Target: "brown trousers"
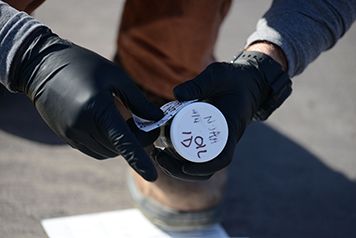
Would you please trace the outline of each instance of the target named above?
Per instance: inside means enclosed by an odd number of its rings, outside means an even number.
[[[213,51],[218,34],[219,28],[231,5],[231,0],[127,0],[125,4],[120,27],[118,32],[116,57],[133,79],[144,89],[155,95],[168,99],[173,99],[172,89],[178,84],[187,80],[191,79],[201,72],[206,66],[214,60]],[[45,0],[6,0],[9,4],[20,10],[26,11],[30,13]]]
[[[230,0],[178,0],[171,1],[166,0],[153,0],[149,1],[141,0],[127,0],[125,6],[117,42],[117,53],[121,63],[128,72],[140,86],[154,94],[169,99],[173,99],[172,89],[178,84],[187,80],[191,79],[201,72],[204,68],[214,60],[213,52],[219,29],[222,22],[229,9],[231,2]]]
[[[23,11],[24,11],[30,14],[31,13],[46,0],[4,0],[2,1],[7,3],[18,10]]]

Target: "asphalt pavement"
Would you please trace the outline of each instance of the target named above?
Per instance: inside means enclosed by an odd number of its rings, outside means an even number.
[[[356,45],[356,26],[354,25],[334,48],[323,54],[301,75],[294,78],[294,92],[284,105],[265,123],[254,123],[249,127],[238,146],[234,160],[230,168],[230,178],[225,203],[223,225],[230,236],[271,237],[356,237]],[[105,161],[96,161],[65,145],[55,136],[41,120],[31,104],[24,96],[10,94],[1,89],[0,94],[0,238],[46,238],[40,223],[41,219],[114,210],[134,207],[126,186],[126,164],[120,157]],[[106,0],[71,1],[67,0],[57,1],[47,1],[34,15],[63,37],[89,48],[110,59],[113,54],[123,1]],[[243,47],[245,39],[253,30],[257,20],[268,7],[270,1],[244,0],[235,2],[221,30],[216,49],[217,59],[227,61]]]

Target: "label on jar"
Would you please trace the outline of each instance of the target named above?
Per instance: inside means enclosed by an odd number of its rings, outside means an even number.
[[[201,163],[209,161],[217,157],[223,150],[226,144],[228,136],[228,126],[225,118],[221,112],[213,105],[203,102],[194,102],[187,105],[178,112],[173,119],[170,128],[170,136],[172,144],[177,153],[184,158],[189,161],[197,163]]]
[[[198,100],[193,100],[189,101],[185,101],[183,102],[176,101],[172,101],[167,103],[160,108],[163,111],[164,115],[162,119],[158,121],[152,121],[141,118],[133,114],[133,119],[137,127],[142,130],[146,132],[148,132],[160,127],[163,125],[178,113],[181,109]]]

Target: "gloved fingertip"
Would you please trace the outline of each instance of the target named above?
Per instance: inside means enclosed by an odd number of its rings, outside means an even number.
[[[214,172],[208,171],[203,171],[190,168],[188,167],[190,166],[183,166],[182,169],[183,173],[184,173],[188,176],[190,176],[194,178],[194,180],[207,180],[215,174],[215,170]]]
[[[159,121],[164,115],[163,111],[155,105],[151,103],[146,101],[145,103],[141,102],[139,107],[136,106],[131,108],[134,114],[135,114],[138,116],[147,120],[154,121]]]
[[[198,164],[187,164],[183,166],[182,169],[183,172],[189,175],[196,176],[200,176],[210,178],[216,171],[216,169],[213,169],[209,166],[206,167],[197,165]]]
[[[152,107],[152,110],[151,110],[149,115],[146,116],[150,117],[148,119],[155,121],[157,121],[163,118],[164,114],[162,110],[156,107]]]
[[[133,166],[131,165],[136,172],[143,178],[147,181],[152,182],[156,180],[158,176],[155,167],[154,168],[153,164],[149,165],[141,163],[140,165]]]
[[[148,132],[146,132],[138,128],[132,118],[130,118],[127,122],[128,125],[131,131],[136,137],[140,143],[143,147],[151,145],[158,137],[160,132],[160,129],[158,128]]]
[[[141,177],[148,181],[155,181],[157,178],[157,173],[156,169],[151,160],[148,156],[144,151],[144,150],[136,146],[135,147],[135,148],[126,147],[125,149],[121,151],[121,154],[123,158],[127,161],[131,168],[135,170]]]
[[[146,173],[140,173],[140,174],[146,181],[153,182],[157,180],[158,176],[156,170],[153,171],[149,172],[151,173],[144,172]]]
[[[177,100],[180,101],[186,101],[191,100],[191,98],[188,92],[188,88],[183,85],[180,85],[176,86],[173,90],[174,95]]]

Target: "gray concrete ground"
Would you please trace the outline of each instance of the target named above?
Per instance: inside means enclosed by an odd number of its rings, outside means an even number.
[[[236,157],[232,165],[226,201],[223,225],[231,236],[271,237],[356,237],[356,92],[356,27],[354,26],[333,49],[325,53],[302,74],[294,79],[294,92],[282,108],[272,116],[268,123],[253,124],[247,131],[236,151]],[[23,96],[3,94],[0,98],[0,238],[38,238],[46,236],[40,225],[40,219],[119,209],[133,207],[125,183],[126,164],[119,158],[101,162],[93,160],[62,144],[42,122],[28,101]],[[44,4],[36,13],[37,17],[52,27],[54,31],[109,58],[113,55],[115,37],[123,2],[114,0],[56,1],[51,0]],[[221,31],[216,51],[219,60],[230,60],[233,54],[242,47],[247,36],[253,29],[257,19],[267,8],[271,1],[236,1]]]

